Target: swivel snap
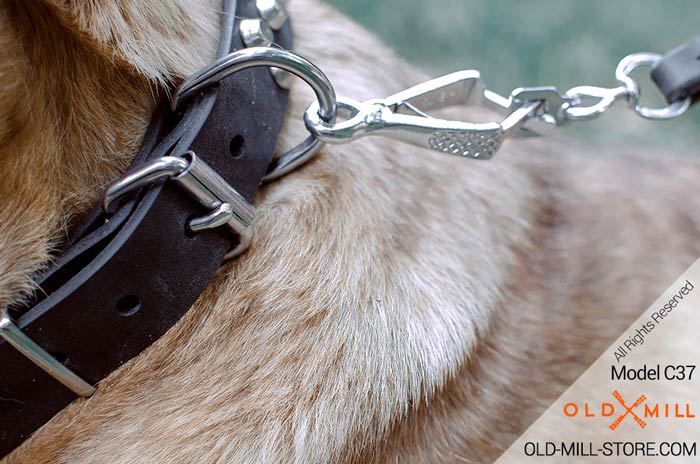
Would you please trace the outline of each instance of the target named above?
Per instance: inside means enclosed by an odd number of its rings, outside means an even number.
[[[502,109],[507,111],[506,117],[500,122],[475,123],[437,118],[427,114],[428,111],[454,106],[469,106],[490,104],[479,71],[469,70],[457,72],[425,82],[383,99],[375,99],[360,103],[350,99],[338,98],[339,115],[349,117],[343,121],[325,122],[319,115],[319,106],[316,101],[309,106],[304,116],[307,128],[319,140],[329,143],[345,143],[369,135],[381,135],[440,152],[475,159],[488,159],[496,153],[505,138],[518,131],[542,104],[541,100],[518,103]]]

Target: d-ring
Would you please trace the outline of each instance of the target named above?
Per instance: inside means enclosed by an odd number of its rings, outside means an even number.
[[[670,119],[681,115],[687,111],[692,102],[692,98],[688,97],[683,100],[676,101],[665,107],[661,108],[651,108],[642,106],[639,102],[640,91],[638,84],[628,75],[639,67],[653,67],[662,59],[662,55],[654,53],[642,52],[644,53],[635,53],[627,56],[622,59],[617,66],[615,72],[616,80],[627,88],[628,92],[628,97],[633,108],[639,115],[647,119],[658,120]]]
[[[263,47],[252,47],[239,50],[221,58],[186,79],[174,92],[171,102],[171,107],[174,111],[184,102],[230,75],[244,69],[263,66],[279,68],[297,75],[307,83],[315,93],[319,104],[319,116],[326,122],[331,123],[335,122],[337,109],[335,91],[327,76],[315,65],[301,56],[283,49]],[[312,135],[299,144],[274,160],[263,180],[268,181],[278,178],[306,162],[315,155],[324,143]]]

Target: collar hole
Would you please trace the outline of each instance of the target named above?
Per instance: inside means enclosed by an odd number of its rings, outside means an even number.
[[[229,147],[230,152],[234,159],[240,158],[243,155],[245,142],[243,135],[237,135],[232,138],[230,142]]]
[[[141,302],[138,296],[132,295],[126,295],[119,300],[116,304],[116,310],[118,315],[125,317],[131,316],[135,314],[140,310],[141,306]]]

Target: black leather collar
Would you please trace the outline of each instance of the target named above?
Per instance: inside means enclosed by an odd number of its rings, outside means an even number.
[[[123,202],[107,221],[98,205],[72,233],[66,248],[50,269],[37,278],[39,284],[38,297],[27,307],[9,309],[17,328],[92,386],[141,352],[176,323],[209,284],[228,251],[237,243],[238,238],[223,226],[192,234],[187,229],[188,219],[209,212],[173,183],[165,181],[154,184]],[[191,149],[248,201],[252,201],[270,164],[286,110],[287,92],[277,87],[267,68],[255,68],[235,74],[189,103],[183,114],[175,115],[168,112],[165,104],[157,111],[132,168],[167,155],[177,156]],[[7,454],[78,396],[34,364],[7,342],[0,340],[0,364],[3,374],[0,384],[0,456]],[[253,0],[228,1],[223,20],[219,56],[243,47],[236,18],[259,18]],[[288,20],[275,34],[275,44],[291,48],[291,27]]]

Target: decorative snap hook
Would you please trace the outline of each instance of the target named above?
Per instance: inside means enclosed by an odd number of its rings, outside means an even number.
[[[430,116],[427,111],[454,106],[484,105],[492,102],[485,95],[486,91],[478,71],[468,70],[453,73],[418,85],[383,99],[376,99],[360,103],[349,99],[338,98],[338,108],[350,117],[344,121],[326,122],[318,114],[319,106],[317,102],[309,106],[304,117],[307,128],[319,140],[330,143],[345,143],[369,135],[381,135],[440,152],[473,159],[489,159],[496,153],[505,138],[519,130],[541,105],[543,101],[531,101],[499,108],[509,114],[502,122],[475,123],[443,119]]]

